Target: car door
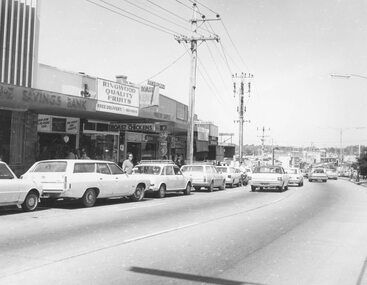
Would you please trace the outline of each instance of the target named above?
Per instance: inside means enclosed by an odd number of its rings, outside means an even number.
[[[176,189],[185,189],[186,187],[186,182],[187,180],[183,175],[178,166],[173,166],[174,173],[176,178]]]
[[[0,204],[15,203],[17,203],[20,195],[20,186],[21,180],[17,179],[15,176],[5,164],[1,163],[0,166]]]
[[[97,163],[97,173],[98,181],[100,188],[100,192],[99,197],[106,197],[113,196],[116,186],[117,188],[116,182],[107,164],[108,163]]]
[[[114,188],[114,195],[118,196],[122,196],[126,195],[131,194],[131,190],[133,186],[133,179],[129,179],[127,175],[123,172],[121,168],[114,163],[108,163],[108,167],[110,168],[112,179],[113,180],[115,185]]]
[[[173,167],[174,166],[168,165],[170,166],[165,166],[163,170],[163,174],[165,178],[164,178],[166,186],[166,189],[167,191],[176,189],[176,178],[174,174]]]

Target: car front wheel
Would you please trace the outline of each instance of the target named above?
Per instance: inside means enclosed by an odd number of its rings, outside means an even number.
[[[134,194],[129,197],[131,201],[135,202],[140,201],[143,199],[144,195],[144,187],[142,185],[138,185],[135,190]]]
[[[159,198],[164,198],[165,196],[166,189],[164,184],[160,185],[159,189],[156,194],[156,197]]]
[[[24,211],[33,211],[37,208],[38,204],[38,195],[34,192],[30,192],[32,193],[28,193],[24,201],[21,205]]]
[[[190,195],[191,193],[191,185],[189,184],[187,184],[186,189],[184,191],[184,195]]]

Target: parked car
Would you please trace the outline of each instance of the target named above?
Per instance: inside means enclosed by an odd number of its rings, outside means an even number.
[[[258,166],[254,168],[251,178],[249,182],[251,186],[251,191],[256,191],[257,187],[261,190],[265,189],[274,188],[280,191],[287,190],[289,181],[289,175],[284,171],[283,167],[279,166]]]
[[[6,206],[15,205],[22,208],[25,211],[33,211],[37,208],[42,191],[42,186],[33,181],[25,179],[19,179],[5,162],[0,161],[0,206]]]
[[[326,172],[328,179],[332,179],[337,180],[338,178],[338,173],[336,169],[326,169]]]
[[[66,199],[80,199],[84,207],[92,207],[95,203],[97,198],[128,197],[133,201],[139,201],[143,199],[145,189],[148,189],[150,185],[149,179],[139,176],[128,175],[116,164],[110,161],[92,160],[82,160],[64,159],[62,160],[47,160],[36,162],[23,176],[23,178],[30,178],[40,183],[43,187],[43,193],[41,197],[47,199],[49,203],[61,198]]]
[[[327,174],[326,173],[325,169],[321,168],[314,168],[310,173],[308,177],[309,182],[318,181],[327,182],[328,178]]]
[[[304,181],[303,175],[300,169],[298,168],[288,168],[290,169],[286,169],[286,172],[289,176],[289,184],[297,185],[299,186],[303,186],[303,179]]]
[[[224,179],[225,177],[226,184],[233,188],[236,184],[237,187],[241,185],[242,179],[242,175],[239,169],[235,169],[234,167],[226,166],[217,166],[216,168],[219,173],[223,174]]]
[[[141,163],[133,168],[133,174],[139,174],[143,175],[150,180],[150,186],[145,192],[153,192],[159,198],[165,197],[166,192],[175,192],[182,191],[186,195],[190,195],[191,189],[191,181],[188,177],[184,176],[178,166],[171,161],[141,161]]]
[[[182,173],[192,181],[192,185],[195,190],[199,190],[203,187],[207,188],[209,192],[213,192],[214,188],[219,188],[220,190],[224,190],[226,185],[226,181],[222,174],[219,173],[213,165],[197,164],[191,165],[185,165],[181,167]]]

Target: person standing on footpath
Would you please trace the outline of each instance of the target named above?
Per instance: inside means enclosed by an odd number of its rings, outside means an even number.
[[[132,163],[133,158],[133,154],[132,153],[128,153],[128,159],[125,160],[122,165],[122,170],[128,174],[132,174],[132,170],[134,166],[133,161]]]

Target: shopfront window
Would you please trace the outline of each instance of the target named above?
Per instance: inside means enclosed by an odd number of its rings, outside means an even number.
[[[118,160],[118,135],[106,134],[96,134],[82,134],[80,141],[80,148],[86,150],[87,156],[93,159],[112,161],[117,162]]]
[[[10,138],[11,132],[10,134],[11,126],[11,113],[10,111],[0,110],[0,127],[1,125],[0,132],[0,160],[2,160],[8,163],[9,163],[10,143]]]

